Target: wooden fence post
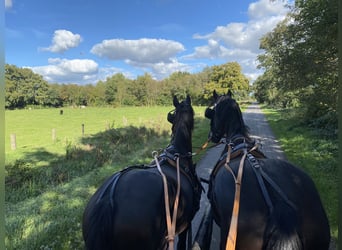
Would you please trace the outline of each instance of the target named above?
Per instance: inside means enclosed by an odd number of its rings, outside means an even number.
[[[56,140],[56,130],[54,127],[52,130],[52,141],[55,142]]]
[[[10,137],[11,148],[12,150],[16,150],[17,145],[16,144],[16,134],[11,134]]]

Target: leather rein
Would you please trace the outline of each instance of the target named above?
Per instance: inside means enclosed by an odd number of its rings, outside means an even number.
[[[165,237],[168,243],[168,250],[174,250],[174,242],[176,234],[176,225],[179,200],[181,183],[180,174],[181,171],[188,178],[191,183],[192,181],[188,175],[187,171],[180,168],[180,161],[179,163],[181,157],[191,157],[192,153],[190,151],[188,155],[171,154],[166,151],[168,150],[164,150],[164,156],[162,159],[158,159],[159,156],[157,151],[151,152],[154,159],[154,163],[155,163],[159,172],[162,177],[163,182],[164,198],[166,216],[167,232],[167,236]],[[177,174],[177,184],[176,195],[173,206],[173,213],[171,218],[170,205],[168,189],[168,184],[166,176],[161,168],[160,163],[163,159],[166,159],[168,163],[172,166],[176,168]]]
[[[239,214],[240,200],[241,186],[242,182],[243,168],[245,160],[247,156],[248,152],[251,152],[257,149],[257,144],[251,149],[247,152],[247,147],[243,147],[241,150],[243,154],[241,159],[239,165],[237,176],[236,177],[232,169],[229,165],[231,159],[233,159],[232,154],[232,145],[230,142],[228,145],[228,150],[226,160],[224,164],[224,166],[232,175],[234,179],[235,183],[235,191],[234,202],[231,219],[229,231],[227,238],[226,245],[226,250],[235,250],[237,234],[238,218]]]
[[[234,179],[235,183],[235,191],[234,202],[230,225],[229,232],[227,236],[226,245],[226,250],[235,250],[236,245],[237,231],[238,221],[240,202],[240,197],[244,164],[245,160],[247,159],[251,165],[256,177],[265,201],[269,209],[270,214],[273,210],[273,205],[264,181],[265,180],[278,194],[289,206],[296,210],[296,205],[291,202],[286,195],[281,189],[269,176],[261,167],[258,160],[255,158],[267,158],[262,152],[258,150],[259,144],[256,143],[249,149],[243,138],[243,142],[238,146],[236,150],[233,150],[233,143],[227,143],[228,147],[226,159],[220,160],[216,167],[214,168],[213,173],[215,175],[220,167],[224,164],[224,166],[232,175]],[[235,174],[229,164],[231,160],[240,156],[242,155],[239,165],[237,176]]]

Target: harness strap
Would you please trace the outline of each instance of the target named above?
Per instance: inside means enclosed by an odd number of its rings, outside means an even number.
[[[262,177],[261,174],[262,168],[261,168],[259,163],[254,157],[252,154],[248,154],[247,157],[247,158],[251,165],[256,177],[262,192],[263,196],[268,207],[270,214],[273,210],[273,204],[270,197],[264,182]]]
[[[234,204],[231,219],[229,231],[227,238],[226,245],[226,250],[235,250],[237,234],[238,219],[240,202],[241,184],[244,162],[247,155],[247,150],[245,149],[241,160],[239,166],[237,178],[235,178],[235,176],[232,171],[230,171],[232,174],[235,180],[235,191]],[[231,169],[228,165],[230,158],[230,156],[231,146],[228,147],[228,152],[227,161],[225,165]]]
[[[100,201],[103,197],[105,193],[111,184],[110,197],[110,203],[113,208],[113,202],[112,195],[114,192],[115,187],[118,180],[121,175],[121,171],[112,176],[107,182],[105,186],[102,190],[98,197],[98,200],[97,198],[96,203],[100,202]]]
[[[233,144],[229,143],[226,158],[224,165],[227,170],[231,173],[235,181],[235,193],[234,202],[230,225],[229,232],[227,236],[226,245],[226,250],[235,250],[236,244],[237,233],[238,219],[240,200],[241,184],[244,164],[246,157],[250,163],[258,181],[261,190],[266,203],[269,208],[270,214],[273,210],[273,205],[270,197],[264,182],[264,178],[268,182],[271,187],[280,195],[283,200],[295,210],[297,209],[295,204],[289,200],[285,193],[281,189],[272,179],[266,172],[264,172],[258,161],[255,157],[266,158],[263,153],[257,150],[258,146],[256,143],[248,152],[246,147],[239,148],[235,151],[232,152],[232,145]],[[243,154],[239,165],[237,178],[233,171],[229,165],[230,160],[240,155],[243,151]],[[218,163],[215,167],[213,171],[214,173],[217,172],[219,167],[222,166],[223,162],[222,157]]]
[[[109,187],[110,187],[110,193],[109,198],[110,196],[110,201],[111,207],[114,207],[114,204],[113,197],[116,186],[117,183],[120,178],[124,174],[129,171],[133,169],[148,169],[149,167],[150,166],[142,165],[133,165],[135,166],[130,166],[125,168],[118,172],[112,175],[112,177],[110,177],[103,188],[101,192],[98,196],[98,198],[96,201],[96,203],[100,202],[100,201],[104,196]]]
[[[267,173],[263,171],[261,167],[260,168],[260,172],[263,177],[272,187],[282,198],[283,200],[295,210],[297,210],[297,208],[295,204],[289,200],[287,196],[286,195],[276,183],[271,179]]]
[[[191,155],[197,155],[198,154],[207,147],[209,142],[210,142],[210,138],[208,138],[206,142],[193,154]]]
[[[166,213],[166,219],[168,235],[167,234],[166,238],[169,244],[168,249],[174,249],[174,241],[176,228],[176,224],[178,207],[180,191],[180,178],[179,161],[179,157],[177,157],[177,188],[175,202],[174,200],[173,212],[172,221],[171,218],[170,211],[169,198],[167,182],[167,179],[160,166],[159,162],[157,158],[157,154],[154,155],[155,162],[163,180],[164,192],[165,209]]]
[[[282,190],[272,179],[262,168],[258,162],[254,157],[253,155],[249,154],[247,155],[248,159],[252,166],[252,168],[257,178],[258,182],[263,194],[265,200],[269,208],[270,212],[270,214],[273,210],[273,205],[266,187],[265,186],[263,179],[265,179],[276,192],[280,195],[283,200],[295,210],[297,209],[295,204],[289,200],[285,193]]]

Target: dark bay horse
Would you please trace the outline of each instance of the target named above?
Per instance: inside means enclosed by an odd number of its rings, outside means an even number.
[[[214,108],[208,108],[204,115],[211,120],[209,136],[214,143],[222,142],[226,144],[225,149],[213,170],[210,179],[208,197],[210,201],[213,216],[215,221],[220,228],[220,249],[269,250],[328,250],[330,240],[330,230],[328,220],[316,188],[311,178],[302,170],[286,161],[266,158],[257,147],[257,143],[251,138],[248,128],[245,124],[238,103],[233,99],[230,90],[226,95],[219,96],[214,90]]]
[[[155,154],[155,160],[149,165],[128,167],[107,179],[91,198],[83,214],[83,233],[86,249],[97,250],[115,249],[120,250],[151,250],[164,249],[173,244],[173,237],[178,234],[177,249],[186,249],[186,234],[191,225],[192,220],[199,207],[199,202],[202,190],[200,182],[195,172],[195,166],[192,160],[192,133],[194,126],[194,113],[189,95],[181,103],[175,96],[173,102],[175,110],[169,112],[167,118],[172,124],[172,133],[170,145],[160,154]],[[170,225],[166,220],[166,202],[168,202],[167,208],[171,215],[176,211],[174,235],[170,229]],[[174,207],[174,201],[178,199],[178,207]],[[166,189],[168,193],[168,199],[163,195]],[[166,178],[167,182],[163,182],[162,173]],[[177,188],[180,194],[177,199]],[[160,173],[158,167],[163,171]],[[163,189],[165,184],[167,188]]]

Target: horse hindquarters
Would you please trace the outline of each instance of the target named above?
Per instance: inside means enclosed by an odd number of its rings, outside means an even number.
[[[163,245],[165,230],[164,202],[162,192],[163,188],[161,178],[159,174],[140,169],[132,169],[122,173],[118,179],[111,177],[101,186],[91,198],[85,210],[83,217],[83,235],[87,250],[118,249],[126,250],[135,249],[158,249]]]
[[[259,191],[258,193],[257,183],[253,175],[254,175],[251,169],[245,168],[241,187],[240,206],[238,220],[238,229],[236,243],[236,249],[258,250],[262,250],[262,237],[266,222],[267,207],[263,202],[263,198]],[[211,181],[211,193],[209,198],[212,208],[214,219],[216,223],[220,228],[220,249],[226,249],[226,245],[234,203],[235,187],[235,181],[230,172],[226,168],[222,167]],[[234,170],[239,161],[229,164]]]
[[[111,232],[112,232],[113,210],[109,199],[100,199],[103,193],[106,185],[113,178],[110,178],[102,185],[91,198],[87,205],[83,214],[83,220],[82,225],[83,237],[85,244],[85,248],[88,250],[93,250],[102,249],[107,250],[113,249],[112,240],[111,241],[112,236]]]
[[[121,174],[120,178],[115,181],[111,178],[101,186],[91,199],[84,213],[83,226],[83,232],[87,249],[103,249],[130,250],[141,249],[139,250],[162,249],[166,243],[165,237],[167,232],[165,213],[164,192],[162,178],[156,168],[150,168],[148,169],[132,169]],[[179,233],[187,229],[194,215],[194,198],[192,186],[187,177],[181,174],[181,188],[178,211],[178,216],[176,233]],[[175,169],[171,167],[164,166],[165,173],[168,177],[168,186],[170,205],[172,208],[175,197],[177,183]],[[179,247],[182,246],[186,246],[180,243]]]
[[[148,250],[155,249],[163,249],[166,244],[166,239],[167,231],[165,205],[164,189],[162,177],[155,167],[148,172],[138,171],[127,173],[121,181],[125,180],[125,183],[130,183],[130,186],[118,186],[116,193],[116,201],[120,201],[117,206],[116,213],[115,227],[114,231],[119,244],[124,244],[119,249],[127,250],[130,249],[144,249]],[[186,237],[188,228],[194,215],[193,211],[194,207],[193,199],[194,199],[192,186],[188,179],[185,175],[180,174],[180,194],[177,213],[176,236],[179,232],[177,250],[186,249]],[[167,177],[170,212],[171,217],[172,217],[177,185],[175,168],[166,164],[161,166],[164,173]],[[136,244],[134,247],[130,244]]]
[[[273,193],[273,198],[277,197],[274,202],[274,207],[267,224],[264,235],[264,249],[294,249],[317,250],[328,250],[330,242],[330,230],[329,223],[318,192],[312,179],[302,170],[287,162],[278,160],[271,160],[269,159],[265,161],[265,170],[279,186],[286,196],[295,205],[290,205],[284,198],[280,198],[278,193]]]

